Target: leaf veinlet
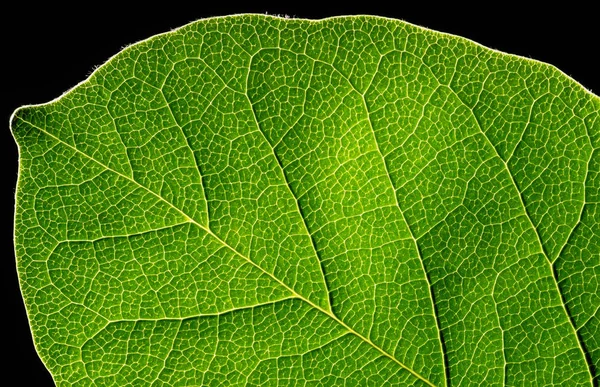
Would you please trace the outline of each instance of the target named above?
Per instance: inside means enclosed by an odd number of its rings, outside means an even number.
[[[286,383],[425,385],[593,384],[597,377],[598,266],[594,249],[600,246],[597,217],[599,100],[550,66],[488,50],[472,43],[396,21],[371,17],[334,18],[318,22],[245,15],[200,21],[126,49],[93,74],[90,79],[53,103],[16,111],[11,123],[21,156],[15,231],[20,279],[38,351],[58,384],[147,385],[257,385]]]

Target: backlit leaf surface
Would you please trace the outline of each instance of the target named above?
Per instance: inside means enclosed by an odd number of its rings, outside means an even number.
[[[20,150],[15,236],[19,275],[37,349],[58,385],[292,385],[590,385],[598,381],[600,362],[600,207],[600,99],[550,65],[489,50],[472,42],[394,20],[372,17],[345,17],[314,21],[244,15],[202,20],[126,48],[63,97],[44,105],[23,107],[14,113],[11,126]]]

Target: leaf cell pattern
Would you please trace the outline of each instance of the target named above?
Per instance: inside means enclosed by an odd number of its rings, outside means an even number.
[[[490,50],[474,43],[394,20],[372,17],[341,17],[320,21],[288,20],[254,14],[202,20],[127,48],[99,68],[90,78],[52,103],[16,110],[11,123],[20,152],[15,235],[19,274],[37,350],[58,386],[195,385],[588,385],[598,383],[600,372],[600,207],[600,99],[551,66]]]

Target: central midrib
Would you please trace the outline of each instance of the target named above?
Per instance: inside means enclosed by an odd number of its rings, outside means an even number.
[[[131,177],[123,174],[111,168],[68,143],[57,137],[35,124],[22,118],[18,118],[65,146],[80,154],[109,171],[121,177],[143,189],[168,205],[180,214],[185,217],[187,221],[195,225],[214,238],[225,247],[267,275],[290,292],[295,297],[305,302],[315,309],[326,315],[341,325],[349,332],[355,335],[380,353],[394,362],[420,380],[430,386],[435,386],[434,384],[408,366],[401,362],[392,355],[355,330],[340,319],[332,312],[326,310],[299,294],[289,286],[238,251],[210,230],[210,228],[199,223],[175,205],[158,194],[144,186]]]

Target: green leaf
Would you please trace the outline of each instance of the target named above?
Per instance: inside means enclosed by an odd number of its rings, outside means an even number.
[[[15,236],[20,280],[37,350],[59,386],[82,385],[523,385],[588,385],[599,382],[600,368],[600,99],[550,65],[493,51],[466,40],[389,19],[360,16],[311,21],[246,15],[202,20],[126,48],[61,98],[44,105],[20,107],[10,122],[20,150]]]

